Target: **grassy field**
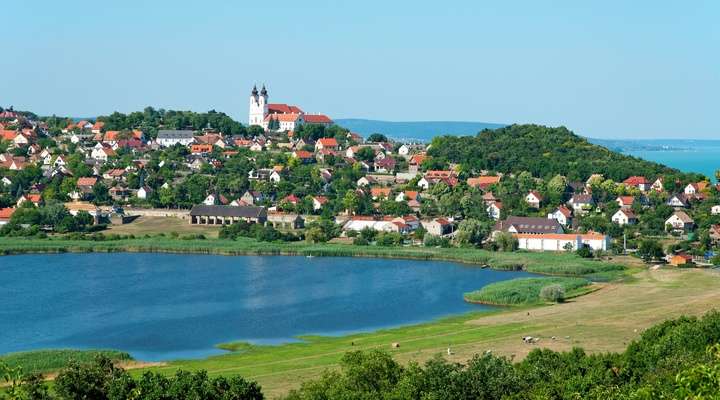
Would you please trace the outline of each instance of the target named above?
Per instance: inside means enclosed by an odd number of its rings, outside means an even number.
[[[543,303],[540,297],[540,293],[543,287],[555,284],[562,286],[565,291],[565,297],[570,298],[575,297],[579,294],[587,292],[587,286],[591,283],[588,279],[573,277],[549,277],[545,278],[520,278],[504,281],[497,282],[487,285],[476,291],[464,294],[464,299],[469,302],[498,305],[530,305]]]
[[[634,282],[606,283],[597,291],[562,304],[531,308],[515,308],[501,312],[465,315],[424,324],[341,337],[303,337],[306,342],[275,346],[252,346],[245,344],[236,344],[239,351],[202,360],[176,361],[153,369],[169,374],[179,369],[206,369],[212,375],[226,375],[239,374],[258,381],[270,397],[280,395],[297,386],[304,380],[319,376],[324,370],[336,368],[340,357],[349,350],[380,348],[390,351],[402,362],[417,361],[422,362],[437,354],[441,354],[451,360],[460,362],[488,350],[517,359],[525,356],[532,348],[547,347],[556,350],[566,350],[580,346],[591,352],[620,351],[646,328],[661,321],[681,315],[698,315],[714,308],[720,301],[720,276],[716,271],[671,269],[639,272]],[[521,338],[528,335],[541,338],[539,343],[532,345],[523,343]],[[391,343],[400,343],[400,348],[391,348]],[[447,355],[447,347],[451,348],[452,355]]]
[[[130,355],[124,352],[109,350],[72,350],[58,349],[56,350],[43,350],[24,352],[11,353],[0,356],[0,362],[12,367],[21,366],[24,372],[45,373],[55,371],[65,366],[71,360],[82,362],[92,361],[96,356],[101,355],[120,363],[131,361]]]
[[[140,216],[131,223],[120,225],[108,225],[108,230],[104,233],[115,234],[142,236],[147,234],[154,235],[161,233],[168,234],[175,232],[181,236],[195,234],[202,234],[209,238],[217,238],[220,228],[216,226],[196,225],[191,225],[186,221],[179,218],[167,217]]]

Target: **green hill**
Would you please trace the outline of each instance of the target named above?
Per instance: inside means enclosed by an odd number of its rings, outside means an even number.
[[[506,127],[490,130],[483,130],[475,136],[441,136],[433,139],[429,154],[435,158],[454,163],[459,163],[473,171],[488,170],[506,173],[527,171],[538,177],[547,177],[559,174],[567,176],[570,180],[586,180],[591,174],[599,173],[616,181],[621,181],[630,176],[639,175],[652,179],[657,176],[676,177],[682,180],[698,180],[702,175],[682,173],[678,170],[656,163],[612,151],[604,147],[594,144],[563,127],[554,128],[537,125],[511,125]]]

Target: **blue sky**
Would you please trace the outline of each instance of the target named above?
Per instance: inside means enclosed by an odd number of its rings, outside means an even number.
[[[585,136],[621,138],[720,138],[717,120],[720,98],[720,1],[604,1],[600,2],[566,1],[280,1],[88,1],[22,0],[3,4],[3,55],[0,59],[0,104],[43,114],[86,116],[137,110],[147,105],[169,109],[220,110],[246,122],[248,95],[253,83],[267,83],[272,101],[299,104],[306,112],[323,112],[335,118],[350,117],[396,120],[449,120],[564,125]]]

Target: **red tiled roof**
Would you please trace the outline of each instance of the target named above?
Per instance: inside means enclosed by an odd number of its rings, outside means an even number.
[[[306,123],[314,124],[312,123],[319,124],[329,124],[333,122],[330,118],[325,115],[319,114],[310,115],[312,114],[307,114],[303,116]]]
[[[468,178],[467,181],[468,186],[474,187],[483,188],[483,189],[492,184],[497,184],[500,180],[500,176],[479,176],[474,178]]]
[[[303,150],[298,150],[294,152],[294,156],[300,159],[308,159],[313,158],[313,154],[307,151]]]
[[[15,208],[0,208],[0,219],[10,219],[14,212],[15,212]]]
[[[298,114],[303,112],[299,107],[292,105],[285,104],[279,103],[269,103],[268,106],[268,112],[271,113],[283,114],[284,113],[291,113]]]
[[[623,181],[624,184],[636,186],[636,185],[645,184],[649,184],[650,182],[643,176],[632,176]]]
[[[322,146],[327,147],[337,147],[338,143],[336,139],[334,138],[320,138],[318,141]]]
[[[97,178],[93,177],[79,177],[77,181],[77,185],[78,187],[83,186],[94,186],[97,182]]]

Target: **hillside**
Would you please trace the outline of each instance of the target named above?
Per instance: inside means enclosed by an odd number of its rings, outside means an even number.
[[[485,129],[494,129],[506,126],[502,124],[479,122],[445,121],[424,121],[401,122],[363,119],[336,119],[335,123],[350,130],[361,134],[366,137],[373,133],[382,133],[391,138],[409,140],[430,141],[434,137],[440,135],[471,135]]]
[[[604,147],[594,144],[563,127],[554,128],[536,125],[513,125],[502,128],[482,131],[475,136],[443,136],[434,138],[429,154],[442,160],[462,164],[473,170],[491,170],[506,173],[528,171],[535,176],[546,177],[558,174],[564,175],[573,180],[584,180],[594,173],[602,173],[606,178],[621,181],[632,175],[641,175],[651,178],[662,175],[667,177],[685,175],[678,170],[656,163],[612,151]]]

